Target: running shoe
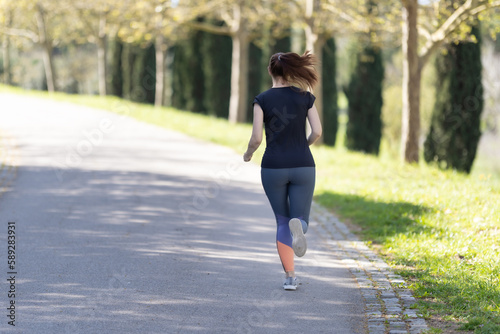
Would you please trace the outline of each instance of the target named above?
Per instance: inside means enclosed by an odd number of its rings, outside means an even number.
[[[292,247],[296,256],[301,257],[306,253],[307,247],[307,242],[303,230],[302,223],[298,218],[294,218],[289,221],[289,226],[293,239],[292,243]]]
[[[297,288],[297,279],[294,277],[288,277],[287,279],[286,277],[284,284],[283,282],[283,286],[284,290],[296,290]]]

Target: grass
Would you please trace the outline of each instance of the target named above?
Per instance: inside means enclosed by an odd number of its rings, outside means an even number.
[[[335,212],[343,219],[359,226],[358,235],[370,244],[402,275],[407,279],[418,300],[418,308],[427,317],[457,324],[464,330],[479,333],[500,333],[500,179],[498,175],[476,172],[469,176],[451,171],[442,171],[424,164],[414,165],[402,164],[386,156],[378,158],[358,153],[349,152],[339,145],[335,148],[321,146],[313,148],[317,169],[317,182],[315,200]],[[118,112],[126,112],[129,116],[161,126],[183,132],[189,135],[230,147],[243,154],[251,131],[251,125],[233,125],[224,120],[179,111],[169,108],[158,109],[113,98],[102,98],[94,96],[72,96],[55,93],[52,98]],[[263,146],[256,153],[254,159],[258,164],[263,152]],[[8,91],[21,94],[19,90],[0,86],[0,91]],[[47,97],[44,92],[33,95]]]
[[[317,201],[358,225],[363,239],[372,242],[398,272],[409,280],[411,288],[419,299],[419,308],[425,315],[442,317],[465,324],[479,333],[488,333],[490,326],[500,333],[500,182],[491,176],[468,177],[457,173],[440,171],[423,165],[417,166],[402,165],[362,155],[323,148],[317,148],[315,154],[318,164]]]

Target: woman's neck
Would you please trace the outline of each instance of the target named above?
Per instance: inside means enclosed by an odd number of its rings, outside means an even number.
[[[272,88],[287,87],[291,86],[289,82],[283,79],[283,77],[278,77],[274,78],[273,76],[272,81]]]

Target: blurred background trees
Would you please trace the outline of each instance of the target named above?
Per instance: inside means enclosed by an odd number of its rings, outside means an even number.
[[[258,1],[230,0],[179,1],[175,0],[121,0],[58,2],[54,0],[16,1],[0,0],[0,31],[2,46],[0,61],[0,77],[4,83],[34,89],[84,94],[114,95],[138,102],[166,106],[226,118],[233,123],[251,121],[251,103],[255,95],[271,86],[266,67],[270,56],[278,51],[303,53],[312,50],[320,60],[318,67],[322,83],[314,93],[323,123],[325,145],[336,145],[339,137],[348,149],[376,154],[400,155],[405,162],[417,162],[421,153],[429,163],[470,172],[481,133],[497,132],[499,117],[498,90],[500,79],[497,69],[500,48],[494,38],[500,32],[498,0],[357,0],[353,1],[327,0]],[[477,104],[471,107],[471,96],[477,97]],[[482,73],[482,67],[493,67]],[[419,147],[425,140],[424,151]],[[430,62],[436,66],[424,66]]]
[[[475,157],[481,134],[480,122],[484,104],[482,81],[481,48],[481,38],[478,26],[474,26],[471,30],[474,41],[464,41],[448,44],[436,58],[435,62],[437,77],[436,100],[432,115],[430,128],[424,144],[424,157],[427,162],[436,162],[444,168],[452,168],[469,173]]]
[[[382,135],[382,121],[381,114],[383,102],[382,93],[384,73],[381,44],[377,37],[381,33],[381,29],[376,26],[377,19],[379,15],[378,9],[375,1],[368,1],[366,4],[366,16],[372,18],[369,22],[370,27],[366,32],[358,33],[358,41],[353,43],[354,53],[350,58],[354,65],[351,71],[350,82],[344,91],[348,101],[348,123],[347,121],[345,144],[348,149],[377,155],[379,152],[379,148]]]

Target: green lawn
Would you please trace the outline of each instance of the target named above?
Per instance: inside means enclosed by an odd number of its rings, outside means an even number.
[[[469,176],[449,171],[443,171],[424,165],[406,165],[386,157],[379,158],[350,152],[341,147],[332,148],[321,146],[312,148],[317,164],[317,185],[315,199],[339,215],[343,219],[359,226],[358,235],[370,244],[402,275],[407,278],[414,293],[419,299],[418,307],[426,317],[460,324],[461,328],[479,333],[500,333],[500,177],[479,171]],[[128,114],[132,117],[186,133],[193,136],[231,147],[242,154],[251,132],[251,125],[231,125],[227,121],[166,108],[157,109],[132,103],[115,98],[102,98],[94,96],[72,96],[55,93],[52,98]],[[18,90],[0,86],[0,91],[24,93]],[[259,163],[263,150],[262,146],[255,155],[254,160]],[[44,93],[33,93],[37,96],[48,96]]]

